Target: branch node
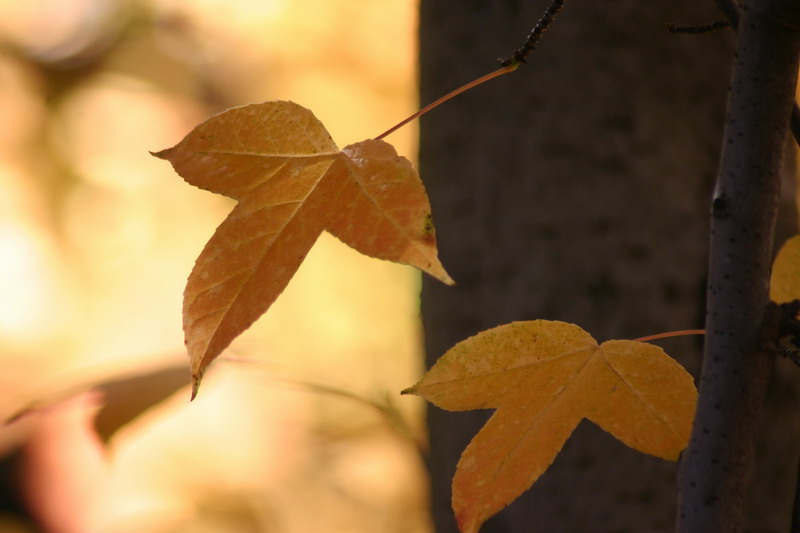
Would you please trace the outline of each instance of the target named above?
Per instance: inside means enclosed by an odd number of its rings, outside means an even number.
[[[800,299],[780,305],[781,316],[780,329],[780,335],[777,348],[780,355],[789,359],[794,362],[797,366],[800,366],[800,320],[798,320],[798,313],[800,313]]]

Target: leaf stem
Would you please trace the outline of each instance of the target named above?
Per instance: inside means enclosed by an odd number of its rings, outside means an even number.
[[[456,96],[462,93],[497,77],[512,72],[518,68],[520,64],[525,63],[527,58],[534,49],[563,6],[565,0],[552,0],[552,4],[547,9],[528,36],[522,46],[516,50],[510,58],[501,61],[501,68],[489,73],[458,88],[424,107],[374,139],[381,140],[401,127]]]
[[[632,340],[639,342],[648,342],[654,340],[672,337],[694,335],[704,335],[707,331],[703,329],[692,329],[690,330],[681,330],[662,333],[652,335],[638,338]]]
[[[519,63],[502,67],[470,82],[454,90],[434,101],[400,122],[375,138],[375,140],[380,140],[397,130],[403,126],[445,102],[462,93],[495,78],[518,69]]]

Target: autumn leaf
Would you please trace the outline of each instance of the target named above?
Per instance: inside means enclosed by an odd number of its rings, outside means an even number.
[[[508,324],[484,331],[457,344],[441,357],[417,384],[402,392],[419,395],[445,410],[497,409],[493,415],[462,453],[453,481],[452,504],[462,533],[475,533],[487,519],[505,507],[532,485],[549,466],[580,421],[586,417],[632,448],[669,460],[675,460],[688,443],[697,395],[691,376],[659,347],[638,341],[613,340],[598,344],[589,334],[577,326],[563,322],[537,320]]]
[[[773,264],[770,282],[770,299],[776,303],[781,304],[791,302],[796,299],[800,299],[800,235],[796,235],[786,241],[776,256]]]
[[[191,362],[194,396],[203,373],[212,360],[271,306],[290,280],[322,231],[327,231],[365,255],[415,266],[446,283],[453,283],[437,258],[436,242],[428,199],[421,181],[409,161],[398,155],[392,146],[381,140],[366,140],[339,150],[320,121],[309,110],[290,102],[269,102],[234,108],[213,117],[191,131],[176,147],[153,154],[168,161],[189,184],[236,199],[238,203],[208,242],[190,274],[184,294],[183,321],[186,343]]]

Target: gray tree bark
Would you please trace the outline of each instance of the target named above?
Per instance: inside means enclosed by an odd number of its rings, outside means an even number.
[[[720,17],[710,2],[613,0],[601,2],[569,2],[525,67],[453,100],[421,119],[420,170],[431,198],[442,260],[459,285],[449,288],[427,279],[423,281],[422,310],[429,366],[454,343],[489,327],[512,321],[541,318],[575,322],[600,340],[636,337],[670,330],[703,327],[703,302],[707,261],[709,205],[722,137],[725,102],[734,38],[728,31],[702,36],[668,34],[665,22],[704,23]],[[664,532],[673,530],[676,511],[676,465],[631,450],[584,421],[549,470],[529,492],[484,525],[483,532]],[[510,56],[548,5],[547,0],[422,0],[420,33],[421,99],[424,104],[495,67],[492,58]],[[457,532],[450,507],[450,482],[460,453],[489,413],[447,413],[432,407],[428,414],[433,515],[437,533]],[[668,352],[692,370],[698,369],[701,342],[684,338],[665,343]]]
[[[778,324],[769,311],[769,280],[781,186],[780,175],[795,91],[800,51],[800,3],[796,0],[762,0],[743,3],[727,115],[724,144],[713,205],[705,350],[698,406],[691,441],[680,468],[680,497],[678,532],[701,533],[712,531],[738,532],[743,530],[742,512],[747,491],[746,480],[752,464],[758,434],[761,430],[760,419],[774,358]]]

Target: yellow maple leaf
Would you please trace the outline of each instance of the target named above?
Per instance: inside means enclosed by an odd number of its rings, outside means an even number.
[[[785,242],[776,256],[773,263],[770,284],[770,299],[774,302],[780,304],[791,302],[796,299],[800,299],[800,235],[796,235]]]
[[[191,131],[176,147],[153,154],[168,161],[189,184],[234,198],[238,204],[207,243],[190,274],[184,295],[183,322],[193,378],[193,397],[206,366],[271,306],[290,280],[322,231],[327,231],[360,252],[373,257],[415,266],[446,283],[453,283],[438,259],[429,203],[424,187],[412,165],[383,140],[366,140],[339,150],[320,121],[309,110],[290,102],[269,102],[234,108],[213,117]]]
[[[613,340],[598,344],[589,334],[576,325],[554,321],[537,320],[508,324],[484,331],[457,344],[441,357],[417,384],[402,392],[419,395],[445,410],[497,409],[493,415],[462,453],[453,481],[452,504],[462,533],[475,533],[487,519],[509,504],[532,485],[549,466],[580,421],[587,418],[626,444],[640,451],[673,461],[688,444],[697,396],[692,377],[659,347],[638,341]]]

